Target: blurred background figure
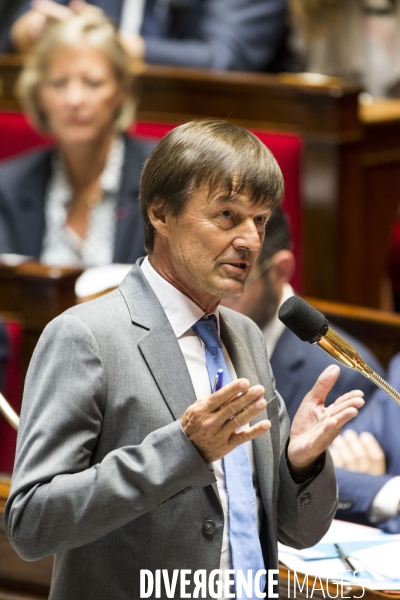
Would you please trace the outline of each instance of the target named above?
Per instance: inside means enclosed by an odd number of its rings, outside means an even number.
[[[348,82],[361,84],[367,92],[377,97],[388,96],[400,96],[400,39],[398,34],[400,27],[400,3],[392,0],[290,0],[295,34],[294,41],[299,59],[299,70],[344,78]]]
[[[57,143],[55,148],[35,151],[18,158],[6,161],[0,166],[0,253],[15,253],[34,257],[44,263],[65,266],[89,267],[108,264],[112,262],[133,263],[144,254],[142,228],[138,198],[139,180],[143,164],[153,147],[150,143],[126,137],[122,132],[131,124],[134,114],[129,58],[112,23],[99,12],[73,16],[50,27],[32,51],[18,82],[19,95],[29,117],[40,131],[51,134]]]
[[[318,347],[303,342],[281,323],[277,316],[280,305],[295,293],[290,284],[295,266],[290,227],[285,212],[280,208],[276,208],[267,224],[264,244],[247,282],[245,290],[239,298],[223,300],[223,304],[244,314],[254,320],[263,332],[276,382],[277,389],[284,399],[290,417],[292,420],[302,399],[315,382],[320,372],[333,362],[332,358]],[[362,389],[367,400],[375,389],[374,384],[356,372],[341,366],[341,375],[326,399],[328,405],[339,396],[352,389]],[[334,329],[346,337],[357,349],[367,363],[377,372],[383,375],[383,370],[376,358],[363,344],[337,327]]]
[[[400,442],[399,438],[400,420],[400,407],[378,388],[360,413],[332,445],[331,452],[336,468],[339,490],[339,509],[336,517],[364,524],[374,525],[390,533],[400,533]],[[387,380],[396,390],[400,390],[400,353],[391,360],[388,369]]]
[[[90,4],[80,0],[33,0],[25,3],[17,13],[8,42],[4,41],[2,50],[12,47],[16,50],[26,52],[52,22],[66,19],[74,12],[85,14],[104,12],[117,23],[130,56],[151,63],[226,70],[261,71],[281,71],[287,69],[288,54],[285,50],[287,33],[286,16],[286,0],[93,0]]]

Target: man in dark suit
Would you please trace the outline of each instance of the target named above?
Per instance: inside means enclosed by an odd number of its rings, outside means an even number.
[[[98,7],[111,17],[119,25],[131,55],[151,63],[226,70],[259,71],[278,71],[287,70],[286,31],[286,0],[171,0],[167,1],[149,0],[142,3],[137,0],[129,5],[128,0],[92,0],[89,4],[78,0],[57,0],[53,2],[46,0],[38,0],[30,11],[31,2],[26,2],[17,14],[18,18],[12,27],[11,34],[16,49],[27,51],[34,40],[49,22],[68,17],[67,5],[73,10],[82,11]],[[139,11],[131,16],[129,11]]]
[[[400,407],[381,390],[377,389],[356,419],[352,421],[348,429],[332,446],[332,451],[336,464],[342,467],[336,469],[339,487],[339,498],[338,517],[364,524],[372,524],[389,533],[400,533],[400,446],[399,439],[400,417]],[[389,364],[387,380],[395,389],[400,391],[400,354],[396,354]]]
[[[0,253],[15,253],[39,259],[42,251],[45,228],[45,206],[46,192],[51,175],[52,149],[34,151],[19,157],[5,161],[0,164]],[[125,137],[125,155],[116,209],[117,226],[115,239],[113,263],[133,264],[144,252],[144,244],[139,202],[138,198],[140,174],[144,163],[154,146],[152,142]]]
[[[55,552],[55,565],[50,599],[125,600],[141,597],[141,571],[171,579],[174,569],[193,581],[236,572],[235,588],[241,574],[255,585],[268,568],[277,571],[277,540],[298,548],[313,544],[327,531],[336,508],[336,480],[327,446],[363,403],[359,390],[347,393],[326,409],[323,403],[339,372],[335,366],[321,374],[299,409],[290,430],[284,402],[275,389],[262,334],[251,320],[228,309],[218,309],[220,297],[241,294],[248,273],[261,248],[266,221],[284,193],[280,169],[268,149],[252,134],[231,124],[217,121],[202,121],[180,125],[161,140],[143,169],[140,196],[148,257],[138,261],[119,289],[95,301],[74,307],[49,324],[35,350],[26,380],[14,474],[5,513],[6,530],[16,550],[29,561]],[[273,573],[268,578],[268,596],[273,597]],[[223,369],[225,385],[218,389],[221,375],[217,369]],[[230,598],[229,582],[220,596]],[[164,589],[160,584],[162,598],[171,597]],[[183,597],[176,588],[173,597]]]

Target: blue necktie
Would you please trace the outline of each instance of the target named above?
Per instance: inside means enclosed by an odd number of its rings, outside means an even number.
[[[245,444],[242,444],[225,456],[223,460],[225,479],[228,495],[228,518],[229,538],[233,568],[235,572],[235,591],[237,596],[237,581],[236,574],[238,570],[242,571],[246,579],[248,570],[252,571],[253,584],[257,570],[265,569],[260,542],[257,529],[255,503],[250,464]],[[213,391],[214,382],[218,369],[224,369],[224,384],[230,383],[232,379],[229,369],[226,363],[217,329],[215,314],[201,318],[192,326],[205,345],[206,364],[211,385]],[[260,579],[260,591],[264,591],[266,578],[264,574]],[[253,594],[251,598],[256,598],[253,585]],[[244,592],[241,597],[245,597]]]

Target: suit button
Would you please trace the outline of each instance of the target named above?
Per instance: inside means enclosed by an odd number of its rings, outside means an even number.
[[[301,496],[300,497],[300,506],[304,508],[310,505],[312,501],[311,495],[310,493],[306,493]]]
[[[215,522],[211,520],[207,520],[203,523],[202,530],[203,532],[206,537],[208,537],[212,538],[214,535],[216,528]]]

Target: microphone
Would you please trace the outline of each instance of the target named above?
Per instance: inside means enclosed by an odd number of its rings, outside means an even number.
[[[372,381],[396,402],[400,406],[400,393],[369,367],[362,358],[356,349],[340,335],[330,328],[328,320],[323,314],[298,296],[293,296],[284,302],[279,309],[278,317],[290,330],[302,340],[311,344],[315,343],[337,361],[347,367],[357,371]]]

